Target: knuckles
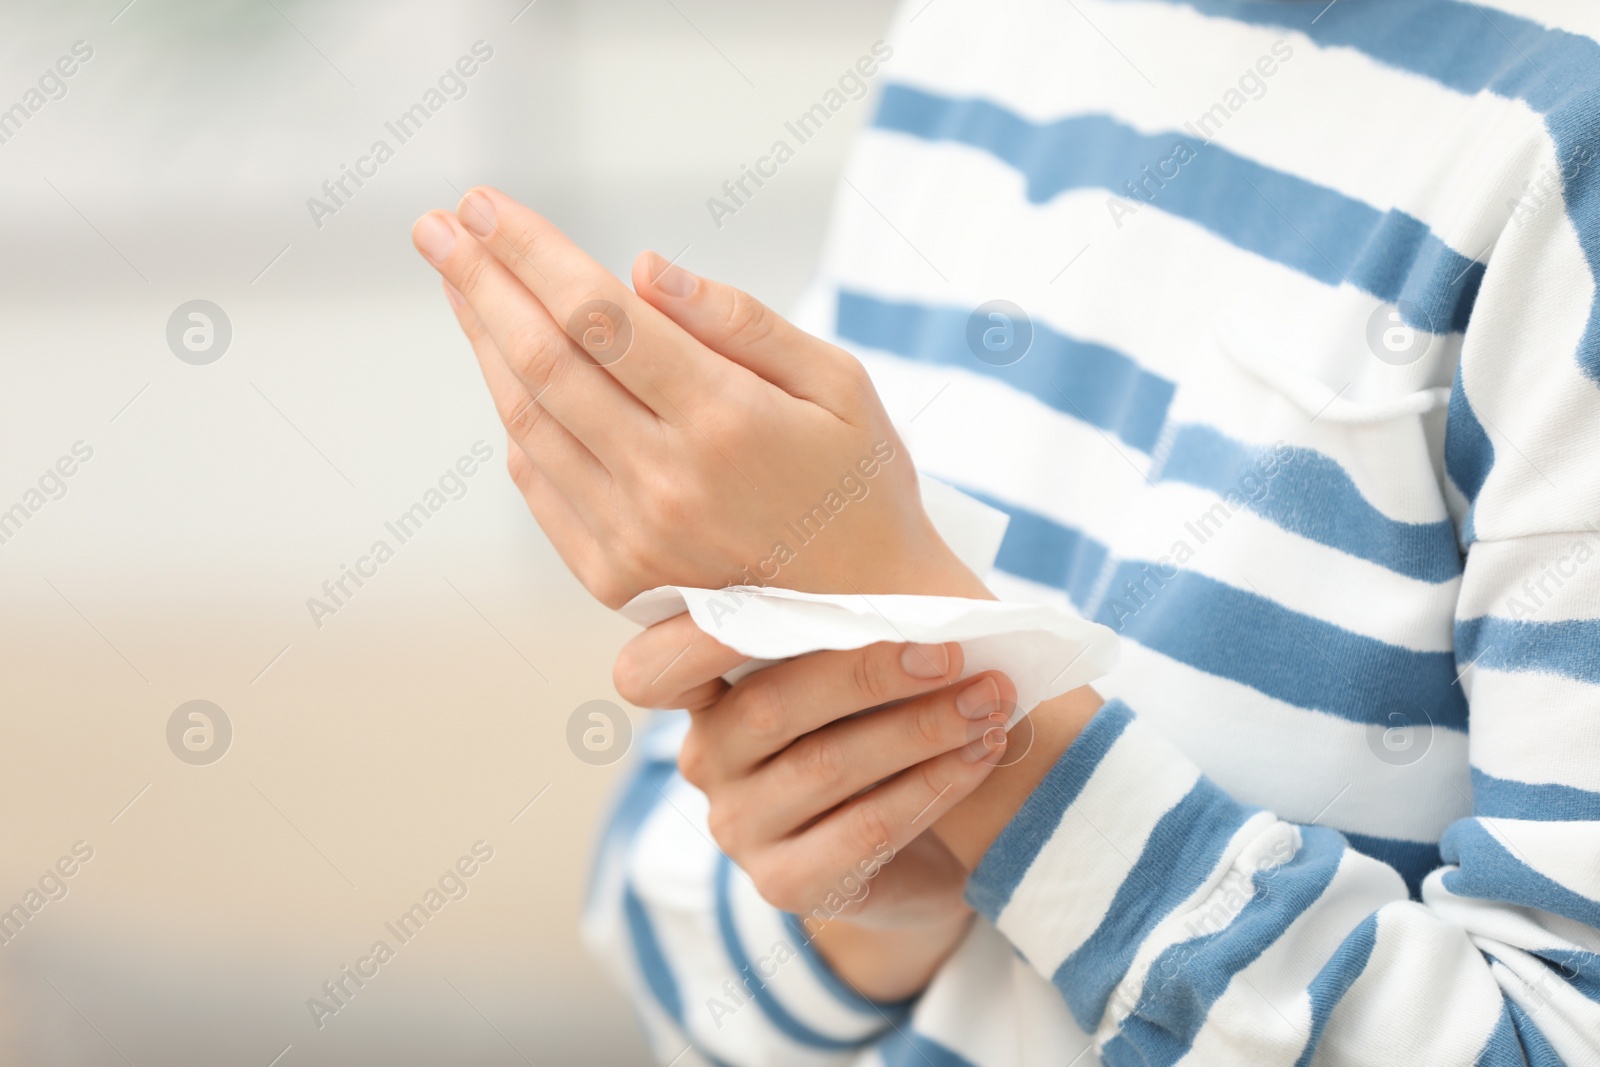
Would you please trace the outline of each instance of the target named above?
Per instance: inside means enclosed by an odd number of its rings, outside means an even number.
[[[464,258],[452,282],[461,293],[469,298],[479,291],[485,272],[489,269],[490,257],[480,252]]]
[[[540,383],[540,388],[554,380],[563,364],[562,358],[566,346],[564,335],[559,334],[546,323],[535,318],[527,318],[512,326],[507,336],[507,348],[506,357],[513,371],[526,382]]]
[[[870,800],[861,800],[847,811],[847,834],[853,853],[862,856],[870,855],[891,840],[891,829],[880,806]]]
[[[919,750],[942,751],[955,743],[948,728],[956,717],[943,701],[926,701],[921,704],[910,717],[909,727],[912,739]]]
[[[638,707],[650,707],[651,687],[646,679],[642,657],[635,649],[635,642],[630,641],[619,653],[613,665],[612,679],[615,690],[626,701]]]
[[[777,326],[777,317],[770,309],[750,295],[739,290],[731,290],[730,300],[723,327],[723,333],[730,346],[736,349],[744,349],[757,346],[771,337]]]
[[[741,732],[758,742],[773,743],[784,738],[787,718],[780,687],[758,677],[745,685],[737,698],[737,714]]]
[[[698,731],[692,729],[685,736],[678,753],[677,765],[680,774],[688,783],[705,792],[710,786],[710,760],[707,747],[701,739]]]
[[[893,698],[893,679],[896,670],[891,664],[891,656],[898,654],[891,645],[876,645],[870,647],[854,658],[852,665],[852,679],[858,698],[863,701],[862,708],[875,707]]]
[[[799,773],[811,790],[828,791],[843,779],[845,759],[840,744],[830,733],[818,733],[804,740],[800,746],[799,758],[800,762]]]

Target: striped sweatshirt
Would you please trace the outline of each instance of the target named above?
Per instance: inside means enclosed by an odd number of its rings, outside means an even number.
[[[890,31],[874,114],[846,169],[824,264],[800,320],[864,360],[920,468],[1011,515],[991,586],[1000,596],[1059,603],[1122,634],[1122,662],[1097,687],[1107,702],[995,841],[969,880],[974,928],[922,994],[906,1004],[859,997],[709,841],[705,799],[674,772],[682,714],[655,718],[601,844],[585,921],[589,939],[628,985],[661,1062],[749,1065],[1405,1065],[1600,1064],[1600,85],[1600,6],[1569,0],[913,0]]]

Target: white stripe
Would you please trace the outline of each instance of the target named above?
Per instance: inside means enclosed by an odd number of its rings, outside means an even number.
[[[731,910],[746,953],[757,971],[770,973],[766,989],[796,1019],[827,1037],[843,1040],[858,1040],[886,1027],[890,1020],[884,1015],[847,1006],[815,975],[811,962],[800,957],[803,947],[778,910],[763,900],[749,880],[735,870],[729,881]],[[792,957],[778,963],[783,955],[792,953]]]
[[[1480,954],[1461,929],[1441,922],[1420,905],[1399,901],[1379,909],[1376,942],[1367,966],[1332,1012],[1323,1036],[1320,1063],[1335,1067],[1366,1067],[1371,1064],[1472,1064],[1500,1018],[1500,993]]]
[[[1510,541],[1477,541],[1470,554],[1457,615],[1463,619],[1487,615],[1541,622],[1594,618],[1600,615],[1600,516],[1595,516],[1593,531],[1580,526],[1571,532],[1521,538]]]
[[[1594,901],[1600,901],[1600,864],[1595,859],[1600,856],[1600,822],[1550,822],[1481,817],[1479,821],[1510,856],[1567,889]]]
[[[1572,786],[1600,793],[1600,728],[1595,724],[1600,711],[1600,687],[1553,674],[1504,672],[1474,666],[1462,678],[1473,708],[1470,752],[1471,764],[1488,775],[1515,781]]]
[[[1571,919],[1535,909],[1517,907],[1473,897],[1462,897],[1451,893],[1443,886],[1442,875],[1431,875],[1423,884],[1423,901],[1443,921],[1465,928],[1476,938],[1535,952],[1558,951],[1579,951],[1600,954],[1600,931]]]
[[[1481,174],[1531,141],[1546,138],[1542,118],[1519,101],[1490,97],[1473,100],[1434,80],[1381,64],[1353,48],[1319,46],[1301,34],[1271,26],[1253,26],[1172,4],[1085,0],[1069,5],[1013,0],[954,13],[908,36],[892,67],[891,77],[943,95],[985,97],[1040,123],[1068,114],[1105,113],[1146,133],[1179,131],[1220,103],[1229,115],[1211,135],[1228,150],[1386,210],[1399,209],[1423,221],[1446,242],[1470,257],[1489,245],[1503,219],[1483,215]],[[1269,62],[1275,73],[1265,78],[1255,66],[1281,40],[1293,51],[1290,59]],[[1462,159],[1462,165],[1440,176],[1440,153]],[[1253,74],[1265,91],[1248,82],[1241,91],[1240,78]],[[1030,31],[997,36],[1018,22]],[[956,31],[949,19],[964,16],[967,22]],[[1130,64],[1157,84],[1153,90]]]
[[[1593,476],[1593,458],[1600,449],[1600,387],[1583,375],[1574,356],[1589,319],[1596,286],[1572,225],[1559,203],[1530,213],[1521,224],[1508,226],[1484,278],[1462,352],[1462,379],[1468,399],[1495,448],[1495,464],[1476,501],[1475,532],[1480,539],[1503,540],[1555,531],[1579,530],[1600,515],[1600,480]],[[1546,151],[1542,163],[1554,166],[1555,158]]]
[[[1136,722],[1126,727],[1042,847],[998,919],[996,927],[1026,953],[1030,963],[1042,974],[1049,975],[1094,932],[1109,910],[1110,904],[1139,857],[1157,821],[1188,794],[1198,781],[1198,770],[1174,752],[1144,736]]]
[[[1304,823],[1313,820],[1330,828],[1418,842],[1437,841],[1450,823],[1470,813],[1471,782],[1465,762],[1468,737],[1457,731],[1431,730],[1425,756],[1409,764],[1386,763],[1371,748],[1367,726],[1283,703],[1243,685],[1193,669],[1126,640],[1117,670],[1094,685],[1103,695],[1123,698],[1148,724],[1177,746],[1226,792],[1245,803],[1266,806],[1288,820]],[[1218,720],[1218,709],[1226,709],[1226,720]]]
[[[1406,888],[1389,868],[1347,848],[1324,893],[1291,922],[1283,934],[1235,976],[1210,1010],[1189,1054],[1181,1062],[1196,1067],[1200,1064],[1234,1062],[1293,1064],[1310,1038],[1311,1006],[1306,989],[1360,924],[1381,906],[1406,896]]]
[[[1091,1041],[1074,1023],[1059,992],[1024,962],[988,922],[979,917],[961,945],[938,973],[919,1001],[909,1026],[979,1066],[1058,1067],[1073,1062]],[[1079,1067],[1092,1067],[1092,1054],[1077,1060]]]

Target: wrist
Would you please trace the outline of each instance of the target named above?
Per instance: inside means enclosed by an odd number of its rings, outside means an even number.
[[[975,791],[944,815],[931,829],[967,870],[973,870],[996,838],[1065,753],[1104,702],[1090,686],[1084,686],[1040,704],[1011,730],[1011,739],[1001,763]]]
[[[963,905],[946,918],[906,927],[885,928],[869,927],[842,918],[818,930],[811,940],[815,949],[839,977],[861,995],[877,1002],[894,1002],[920,994],[965,935],[974,913]]]
[[[904,554],[891,561],[883,561],[872,580],[881,592],[991,600],[998,599],[987,587],[980,576],[964,563],[939,535],[929,522],[925,533],[923,550]]]

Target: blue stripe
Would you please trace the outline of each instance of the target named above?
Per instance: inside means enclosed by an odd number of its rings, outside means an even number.
[[[1288,609],[1271,600],[1190,571],[1177,570],[1169,579],[1159,563],[1128,561],[1116,562],[1107,596],[1095,605],[1088,600],[1109,549],[1078,531],[962,484],[959,488],[1012,517],[995,564],[1003,571],[1040,584],[1065,589],[1079,610],[1150,649],[1202,671],[1243,684],[1285,702],[1377,728],[1405,725],[1466,730],[1468,704],[1455,680],[1457,667],[1452,653],[1411,651]]]
[[[1446,872],[1442,877],[1445,888],[1459,896],[1491,900],[1518,906],[1536,908],[1566,916],[1591,927],[1600,927],[1600,902],[1575,892],[1540,873],[1515,856],[1478,819],[1464,819],[1452,824],[1443,837],[1441,851],[1446,862],[1460,865],[1458,869]]]
[[[1065,592],[1074,604],[1081,606],[1088,603],[1109,556],[1108,547],[1073,529],[1031,511],[1010,505],[965,486],[963,491],[1006,513],[1011,518],[995,561],[998,569]]]
[[[1449,477],[1470,504],[1475,502],[1495,462],[1494,445],[1473,411],[1467,396],[1459,366],[1456,372],[1446,417],[1445,464]],[[1472,541],[1468,535],[1464,540]]]
[[[1171,381],[1146,371],[1123,353],[1059,334],[1042,323],[1033,322],[1033,341],[1025,357],[1010,366],[994,366],[978,359],[967,345],[966,328],[972,310],[894,302],[843,289],[839,290],[836,331],[842,339],[934,364],[953,366],[994,378],[1030,395],[1056,410],[1115,434],[1132,447],[1149,453],[1161,432],[1175,388]]]
[[[1600,793],[1568,785],[1553,783],[1529,783],[1495,777],[1473,767],[1471,771],[1474,815],[1536,821],[1577,821],[1600,822]]]
[[[1340,830],[1353,850],[1382,862],[1397,871],[1405,883],[1411,899],[1421,901],[1421,881],[1443,864],[1438,844],[1382,837]]]
[[[1546,622],[1489,616],[1458,620],[1455,627],[1456,656],[1462,661],[1498,671],[1553,674],[1600,686],[1600,619],[1557,620]]]
[[[1252,812],[1202,777],[1184,798],[1158,820],[1140,855],[1124,879],[1098,929],[1063,961],[1051,977],[1081,1027],[1092,1034],[1104,1015],[1111,993],[1127,972],[1137,950],[1157,926],[1212,876],[1225,848]]]
[[[1506,1002],[1502,999],[1500,1016],[1494,1029],[1490,1034],[1474,1062],[1474,1067],[1526,1067],[1516,1035],[1515,1025],[1506,1006]]]
[[[976,1067],[970,1061],[930,1038],[913,1030],[908,1033],[898,1030],[888,1035],[877,1048],[885,1067]]]
[[[992,922],[997,921],[1041,848],[1053,836],[1066,810],[1074,803],[1102,760],[1134,718],[1131,709],[1119,699],[1104,703],[1036,789],[1027,798],[993,842],[970,877],[966,893],[968,903]]]
[[[1486,91],[1505,98],[1522,100],[1545,117],[1562,171],[1564,202],[1593,276],[1600,282],[1600,179],[1593,164],[1571,165],[1595,144],[1593,117],[1600,59],[1600,44],[1589,38],[1539,24],[1494,8],[1450,0],[1422,0],[1401,4],[1336,4],[1322,14],[1320,4],[1241,3],[1236,0],[1173,0],[1207,14],[1258,25],[1281,26],[1305,34],[1323,47],[1351,47],[1387,66],[1417,74],[1465,95]],[[1575,356],[1586,376],[1600,384],[1600,294],[1598,290],[1586,330]]]
[[[1038,125],[988,100],[947,98],[898,84],[885,86],[875,126],[932,141],[952,141],[984,151],[1014,167],[1025,178],[1028,200],[1041,204],[1070,189],[1097,188],[1150,201],[1157,209],[1197,224],[1236,246],[1291,268],[1333,287],[1345,282],[1390,303],[1402,302],[1411,325],[1441,334],[1464,329],[1482,279],[1484,266],[1446,246],[1419,220],[1394,208],[1386,211],[1180,132],[1144,134],[1106,115],[1081,115]],[[1147,164],[1172,157],[1183,147],[1189,156],[1173,178],[1142,196],[1131,187]]]
[[[1513,1062],[1528,1067],[1567,1067],[1566,1061],[1559,1056],[1539,1029],[1530,1014],[1513,1001],[1506,999],[1504,1003],[1514,1023],[1521,1050],[1521,1057]]]
[[[1287,531],[1419,580],[1443,583],[1461,574],[1461,560],[1451,522],[1411,523],[1390,518],[1368,502],[1339,462],[1312,449],[1259,447],[1235,441],[1206,426],[1178,426],[1167,460],[1149,476],[1212,490],[1234,510],[1245,506]],[[1073,340],[1036,323],[1034,348],[1017,364],[998,368],[977,360],[967,348],[964,334],[967,312],[961,309],[885,300],[849,290],[839,290],[836,331],[840,339],[927,363],[960,367],[999,380],[1063,414],[1117,435],[1132,447],[1149,453],[1160,435],[1174,390],[1173,383],[1140,368],[1131,358],[1110,349]],[[1095,574],[1087,566],[1076,578],[1092,583]],[[1275,451],[1282,459],[1268,463]]]
[[[733,868],[731,860],[724,854],[719,853],[715,877],[716,917],[724,947],[737,973],[752,978],[753,982],[735,978],[748,991],[777,1029],[796,1042],[815,1048],[834,1050],[854,1049],[871,1042],[872,1037],[858,1040],[841,1040],[821,1033],[794,1017],[774,996],[746,952],[733,917],[729,885]]]
[[[1432,523],[1413,523],[1389,518],[1370,503],[1337,460],[1307,448],[1280,446],[1275,450],[1247,446],[1203,425],[1183,425],[1177,430],[1170,458],[1154,478],[1199,486],[1225,498],[1234,510],[1244,506],[1286,530],[1415,579],[1438,583],[1459,577],[1462,564],[1453,526],[1447,518]]]
[[[1309,1067],[1332,1011],[1355,981],[1365,970],[1376,942],[1377,917],[1373,915],[1367,918],[1346,938],[1308,986],[1312,1017],[1311,1032],[1304,1050],[1294,1067]]]
[[[1258,872],[1251,878],[1255,891],[1236,918],[1221,930],[1166,948],[1151,964],[1137,1006],[1124,1022],[1119,1036],[1136,1046],[1151,1067],[1168,1067],[1186,1055],[1212,1006],[1227,988],[1234,977],[1280,939],[1289,925],[1321,898],[1338,868],[1346,844],[1337,832],[1318,827],[1301,827],[1302,845],[1294,857],[1280,866]]]
[[[648,987],[666,1013],[679,1023],[680,1027],[684,1024],[683,1004],[677,985],[644,906],[630,886],[625,886],[623,896],[624,912],[636,958]]]
[[[1468,705],[1455,681],[1455,658],[1447,652],[1418,652],[1355,633],[1320,619],[1282,607],[1275,601],[1191,571],[1178,570],[1167,579],[1152,564],[1130,561],[1117,564],[1107,599],[1093,611],[1092,618],[1159,653],[1207,673],[1236,681],[1284,702],[1376,728],[1403,726],[1466,730]]]
[[[1532,955],[1554,965],[1555,973],[1588,999],[1600,1003],[1600,955],[1582,950],[1539,949],[1529,950]]]
[[[663,760],[641,760],[633,771],[605,822],[602,837],[591,859],[587,884],[591,898],[598,885],[601,866],[611,857],[614,849],[631,841],[640,826],[661,798],[661,792],[676,770],[675,763]]]
[[[881,1022],[891,1022],[907,1013],[916,1000],[915,996],[897,1001],[876,1001],[865,996],[842,980],[817,950],[807,929],[799,916],[785,912],[782,917],[790,931],[797,949],[818,981],[843,1004],[849,1008]]]

